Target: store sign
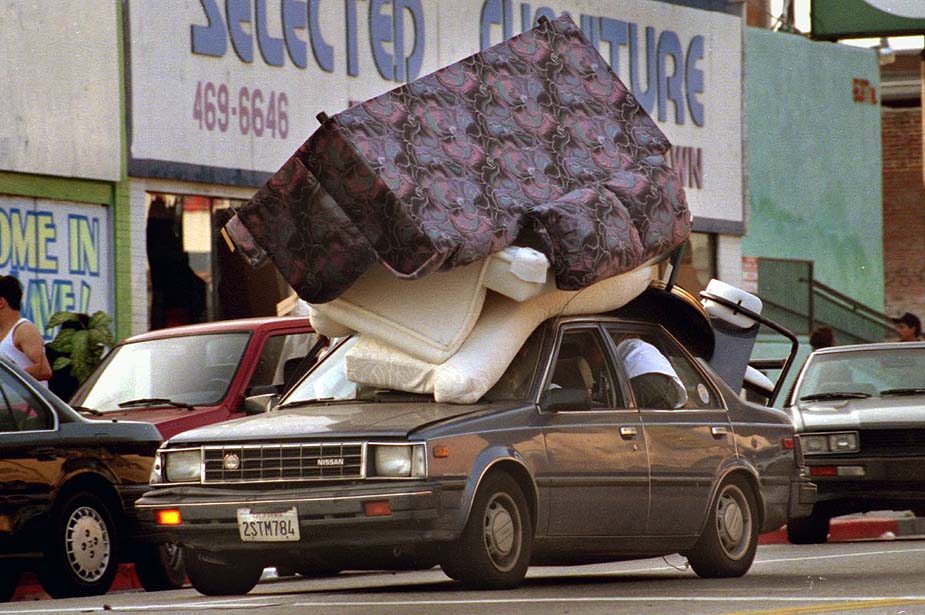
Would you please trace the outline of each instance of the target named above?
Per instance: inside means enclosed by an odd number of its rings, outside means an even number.
[[[813,38],[824,40],[834,40],[842,38],[873,37],[925,34],[925,3],[921,0],[811,0],[811,30]]]
[[[19,0],[0,0],[0,21],[3,31],[0,42],[0,169],[15,172],[109,181],[117,181],[120,176],[121,147],[120,136],[120,71],[117,2],[23,2]]]
[[[347,0],[190,0],[166,12],[159,3],[130,2],[132,132],[130,173],[214,183],[248,183],[241,178],[273,173],[318,126],[317,113],[337,114],[353,101],[362,101],[479,51],[533,26],[538,18],[569,13],[673,142],[673,162],[685,186],[694,216],[741,223],[743,219],[741,70],[742,64],[742,24],[740,16],[647,0],[612,3],[605,0],[532,3],[513,0]]]
[[[0,274],[14,274],[24,286],[22,315],[35,323],[39,330],[46,334],[45,324],[56,311],[72,311],[90,313],[100,310],[112,314],[109,226],[109,212],[107,207],[12,197],[0,200]]]

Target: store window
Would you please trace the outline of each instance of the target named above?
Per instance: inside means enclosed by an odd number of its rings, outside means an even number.
[[[146,245],[149,278],[148,297],[151,329],[217,320],[277,314],[276,304],[291,293],[289,287],[270,263],[255,270],[236,254],[231,252],[219,231],[244,202],[196,195],[149,193],[147,199]]]

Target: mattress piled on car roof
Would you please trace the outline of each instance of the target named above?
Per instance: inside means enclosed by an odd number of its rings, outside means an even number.
[[[313,323],[331,332],[357,331],[432,365],[444,364],[458,352],[478,322],[486,296],[496,294],[513,303],[542,300],[550,306],[549,293],[578,293],[592,286],[631,273],[668,255],[689,237],[691,218],[680,182],[665,157],[671,144],[570,18],[566,15],[552,21],[542,20],[534,29],[328,118],[224,229],[238,248],[255,265],[269,257],[301,298],[313,305]],[[645,290],[636,273],[629,287],[613,295],[615,303]]]

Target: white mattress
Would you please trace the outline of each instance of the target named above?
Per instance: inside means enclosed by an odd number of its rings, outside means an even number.
[[[483,396],[499,379],[531,332],[543,321],[553,316],[597,313],[615,309],[627,303],[645,290],[652,278],[653,268],[646,266],[599,282],[579,291],[548,290],[526,301],[517,301],[495,292],[489,292],[478,320],[458,348],[444,361],[428,361],[386,341],[379,336],[362,334],[359,342],[346,355],[347,378],[356,383],[404,391],[433,394],[437,402],[473,403]]]
[[[436,364],[445,362],[458,351],[476,324],[489,289],[521,302],[555,289],[548,261],[542,253],[528,248],[510,247],[478,262],[444,272],[438,272],[416,280],[401,280],[381,265],[373,266],[352,286],[338,298],[329,303],[311,305],[311,320],[317,331],[330,337],[341,337],[353,331],[369,338],[374,338],[413,357]]]

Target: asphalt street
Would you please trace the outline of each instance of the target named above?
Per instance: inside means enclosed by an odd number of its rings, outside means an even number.
[[[284,578],[263,580],[250,594],[240,597],[208,598],[190,589],[149,594],[138,590],[115,592],[95,598],[14,602],[0,606],[0,615],[109,613],[167,614],[244,612],[248,615],[293,615],[297,613],[352,614],[515,614],[752,615],[794,615],[816,613],[844,613],[925,615],[925,540],[882,540],[812,546],[763,545],[751,570],[743,579],[702,580],[689,570],[680,556],[602,565],[561,568],[532,567],[522,588],[501,592],[467,591],[435,569],[417,572],[387,573],[352,572],[325,579]]]

